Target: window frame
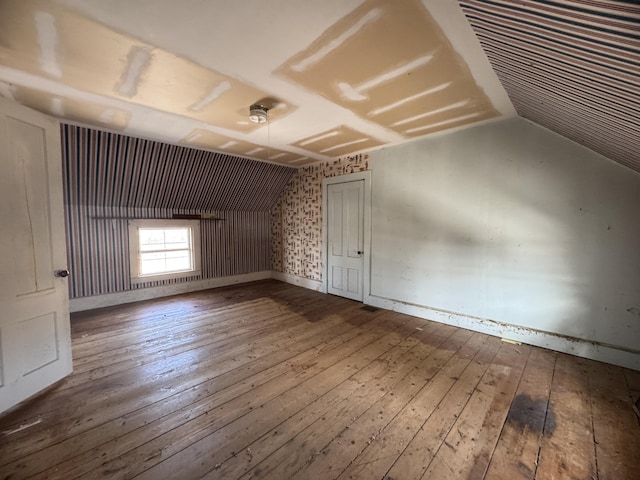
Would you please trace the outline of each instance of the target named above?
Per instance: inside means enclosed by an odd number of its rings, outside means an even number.
[[[201,276],[201,251],[200,220],[166,219],[131,219],[128,221],[129,241],[129,250],[130,280],[132,284],[138,284],[180,278]],[[151,228],[160,229],[182,228],[187,227],[191,229],[191,247],[190,249],[193,269],[164,273],[140,275],[140,266],[139,229]]]

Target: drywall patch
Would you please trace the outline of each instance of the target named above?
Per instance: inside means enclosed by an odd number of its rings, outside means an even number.
[[[438,92],[450,86],[452,82],[449,81],[435,86],[401,99],[392,103],[372,110],[370,113],[371,116],[376,116],[394,109],[400,107],[405,104],[410,103],[430,94]]]
[[[381,9],[374,8],[369,10],[335,38],[334,38],[308,56],[300,60],[291,67],[294,71],[301,72],[305,71],[309,67],[321,61],[327,55],[338,48],[348,40],[360,32],[365,26],[378,20],[382,13]]]
[[[231,86],[230,82],[225,80],[219,83],[219,84],[212,88],[210,92],[203,98],[195,104],[189,108],[193,111],[200,112],[208,105],[216,100],[227,91],[231,90],[232,86]]]
[[[134,97],[137,93],[140,80],[145,70],[147,70],[151,62],[151,49],[139,46],[135,46],[131,48],[127,57],[127,65],[124,72],[117,87],[117,92],[121,95],[130,98]]]
[[[2,66],[41,77],[44,71],[51,77],[60,78],[64,75],[64,85],[84,92],[134,103],[149,108],[205,122],[213,126],[248,134],[260,127],[247,121],[249,106],[257,101],[271,100],[270,119],[271,124],[290,114],[296,108],[284,99],[272,99],[269,93],[226,75],[112,29],[59,4],[42,0],[1,0],[0,5],[0,55]],[[86,123],[94,123],[94,117],[77,119]]]
[[[291,160],[287,162],[288,164],[297,166],[307,164],[313,161],[314,160],[309,159],[309,157],[303,156],[304,157],[299,157],[295,159]]]
[[[468,120],[485,120],[493,117],[478,112],[475,112],[468,114],[459,116],[431,124],[409,128],[404,131],[406,135],[422,135],[440,130],[444,127],[451,128],[463,125],[470,122]]]
[[[417,115],[400,120],[391,125],[395,127],[408,124],[418,120],[444,112],[461,108],[469,104],[470,99],[465,99],[455,103],[421,113]]]
[[[344,124],[328,131],[321,132],[312,136],[302,139],[292,145],[318,154],[335,157],[349,154],[355,152],[373,148],[383,145],[385,143],[349,127]]]
[[[290,164],[298,162],[299,164],[310,163],[313,161],[296,153],[275,149],[260,146],[253,143],[229,137],[212,131],[201,129],[195,129],[188,135],[181,140],[181,144],[208,149],[228,152],[243,157],[253,158],[283,164]]]
[[[355,86],[352,86],[346,82],[338,82],[338,87],[341,92],[343,98],[354,101],[362,101],[369,98],[367,92],[375,87],[382,85],[398,78],[404,75],[409,75],[412,71],[429,63],[433,58],[433,54],[427,54],[384,72]]]
[[[39,61],[42,71],[53,77],[58,78],[62,78],[62,72],[59,65],[57,57],[58,43],[58,36],[56,26],[56,22],[54,16],[50,13],[42,11],[37,11],[34,16],[35,26],[37,34],[37,39],[40,51],[39,54]]]
[[[58,117],[80,122],[96,124],[112,129],[119,130],[123,130],[129,124],[131,113],[127,111],[94,103],[87,101],[81,101],[74,98],[54,96],[49,92],[23,87],[15,88],[15,100],[24,105],[47,114],[52,114]]]
[[[499,116],[489,99],[479,87],[463,59],[455,50],[420,0],[409,0],[394,2],[383,0],[368,0],[325,32],[311,45],[291,58],[276,70],[277,74],[350,110],[367,119],[407,137],[419,136],[445,128],[458,126]]]

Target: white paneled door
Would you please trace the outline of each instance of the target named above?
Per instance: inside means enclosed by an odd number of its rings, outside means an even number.
[[[58,122],[51,118],[7,100],[0,99],[0,413],[44,389],[69,374],[72,368],[68,297],[62,188],[60,132]]]
[[[363,301],[364,233],[364,179],[327,185],[328,227],[327,238],[328,242],[327,261],[327,292],[333,294],[359,301]]]

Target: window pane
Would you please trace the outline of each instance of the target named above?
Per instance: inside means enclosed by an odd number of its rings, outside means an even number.
[[[139,265],[140,275],[153,275],[176,272],[194,270],[191,248],[191,227],[185,227],[173,228],[139,228]]]
[[[189,228],[182,228],[180,229],[173,229],[165,231],[165,241],[167,245],[180,245],[180,248],[187,248],[189,243]]]
[[[141,228],[139,231],[139,243],[141,252],[150,251],[185,249],[190,248],[190,228],[177,228],[157,229]]]
[[[160,246],[164,245],[165,240],[164,235],[164,230],[158,229],[139,229],[139,240],[141,251],[155,249],[156,246]]]
[[[192,275],[200,275],[200,227],[199,222],[190,220],[152,219],[142,219],[129,221],[131,270],[131,279],[133,283],[142,283],[158,279],[180,278]]]
[[[163,273],[166,271],[165,268],[166,267],[164,259],[149,259],[141,262],[140,271],[140,275],[149,275]]]
[[[182,271],[191,269],[191,263],[189,257],[183,257],[181,258],[167,258],[166,263],[166,268],[170,271]]]
[[[141,253],[140,262],[140,274],[145,275],[189,270],[193,270],[191,252],[188,250],[182,250],[180,251],[156,252],[151,252]]]

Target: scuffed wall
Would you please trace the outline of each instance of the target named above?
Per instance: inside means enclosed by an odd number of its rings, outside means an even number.
[[[292,177],[271,211],[271,269],[277,271],[317,281],[322,279],[321,251],[322,205],[322,179],[367,170],[369,169],[368,154],[352,155],[330,162],[325,162],[299,169]]]
[[[367,301],[382,308],[394,308],[431,319],[463,323],[464,327],[495,334],[519,332],[523,341],[626,366],[638,365],[640,334],[640,254],[637,247],[640,236],[640,178],[639,174],[524,119],[511,119],[372,152],[369,157],[348,158],[332,164],[321,164],[299,170],[288,184],[271,215],[273,270],[321,282],[321,182],[324,177],[370,169],[372,186],[371,273]]]
[[[372,221],[371,296],[474,319],[476,328],[481,328],[485,320],[589,341],[639,355],[640,351],[640,244],[640,175],[581,146],[520,118],[472,128],[453,134],[426,139],[371,153],[370,163],[372,174]],[[579,354],[587,342],[570,351]]]

